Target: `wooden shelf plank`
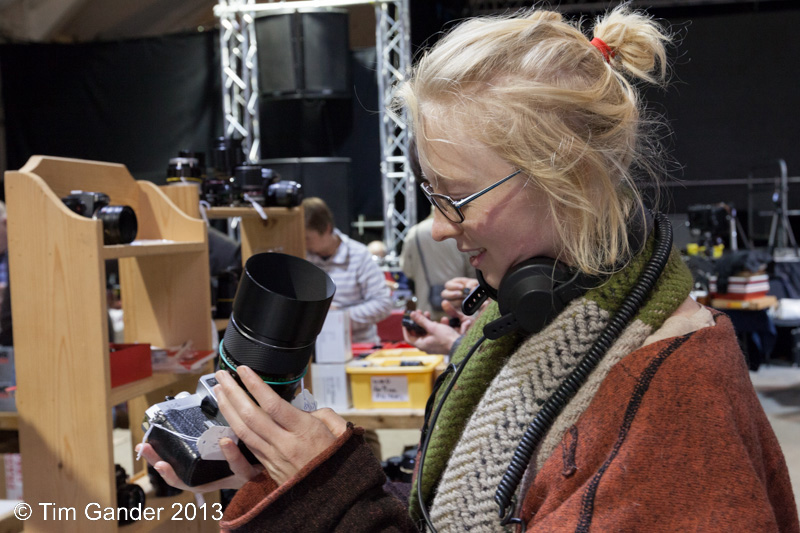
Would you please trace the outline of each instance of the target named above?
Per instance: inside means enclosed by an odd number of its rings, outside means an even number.
[[[145,395],[158,389],[172,385],[182,380],[192,380],[196,383],[199,378],[202,374],[187,373],[181,374],[154,372],[152,376],[147,378],[116,387],[111,389],[109,399],[109,406],[114,406],[125,402],[137,397]]]
[[[162,240],[164,241],[135,241],[131,244],[119,245],[107,245],[102,248],[102,257],[105,259],[113,259],[171,254],[181,253],[204,252],[206,248],[205,242],[181,242]]]
[[[736,300],[717,298],[711,299],[711,307],[723,310],[763,310],[777,305],[778,301],[777,297],[770,295],[750,300]]]
[[[236,217],[260,217],[260,215],[253,207],[212,207],[206,210],[206,216],[210,219],[218,219]],[[292,216],[298,208],[270,207],[262,208],[268,217],[281,217]]]
[[[0,413],[0,430],[16,430],[19,428],[19,424],[18,413],[14,411],[5,411]]]
[[[424,421],[424,409],[351,409],[337,412],[336,413],[355,425],[363,427],[366,429],[421,429]]]

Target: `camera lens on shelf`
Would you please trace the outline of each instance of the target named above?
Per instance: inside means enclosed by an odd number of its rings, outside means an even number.
[[[219,137],[216,141],[213,151],[213,165],[217,173],[231,178],[236,167],[244,162],[244,153],[242,147],[242,140],[239,138],[233,138]]]
[[[303,198],[303,192],[302,187],[299,183],[292,181],[279,181],[268,186],[264,204],[270,207],[295,207],[301,205]]]
[[[135,240],[138,230],[138,222],[134,211],[130,206],[122,205],[110,205],[110,197],[104,193],[98,192],[73,191],[61,200],[72,211],[82,216],[98,219],[102,221],[103,228],[104,244],[109,245],[130,243]]]
[[[264,191],[262,173],[262,168],[257,165],[240,165],[236,167],[234,174],[234,189],[243,201],[246,194],[251,200],[263,205],[264,201]]]
[[[138,222],[135,213],[131,207],[122,205],[117,206],[107,206],[98,210],[94,217],[102,221],[103,223],[104,244],[124,244],[129,243],[135,240],[138,229]]]
[[[167,183],[174,183],[189,182],[200,183],[202,180],[200,167],[198,159],[186,157],[179,157],[170,159],[167,169]]]

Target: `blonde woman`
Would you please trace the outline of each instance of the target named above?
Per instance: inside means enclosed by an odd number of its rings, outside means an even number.
[[[227,375],[219,374],[221,411],[266,469],[258,474],[242,466],[239,454],[229,452],[237,483],[248,479],[227,510],[221,526],[230,531],[478,531],[506,531],[515,526],[526,531],[799,531],[797,513],[784,458],[752,387],[729,319],[690,300],[691,275],[671,247],[671,232],[662,215],[649,215],[636,184],[659,168],[637,87],[665,81],[667,32],[648,17],[621,6],[596,21],[590,37],[556,13],[537,9],[509,17],[474,19],[461,24],[424,55],[398,94],[411,115],[425,180],[421,187],[436,208],[432,233],[437,240],[453,239],[481,274],[483,291],[500,299],[482,313],[453,356],[454,367],[434,393],[411,497],[397,496],[400,486],[387,484],[357,429],[330,411],[303,413],[281,401],[246,368],[239,372],[260,408]],[[168,481],[178,483],[167,464],[149,456]],[[545,286],[544,297],[531,298],[527,282]]]

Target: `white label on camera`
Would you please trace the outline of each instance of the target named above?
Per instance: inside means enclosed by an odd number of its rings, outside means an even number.
[[[405,376],[371,376],[371,384],[372,398],[373,402],[409,402],[409,393],[408,378]]]
[[[309,412],[317,410],[318,406],[316,401],[312,394],[306,389],[302,389],[304,390],[294,398],[291,403],[293,406],[304,411]]]
[[[218,442],[221,438],[228,437],[236,443],[238,443],[238,438],[230,427],[226,426],[213,426],[205,431],[197,440],[197,448],[203,460],[226,460]]]

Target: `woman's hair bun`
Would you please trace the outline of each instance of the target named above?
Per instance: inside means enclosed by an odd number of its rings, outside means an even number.
[[[631,10],[627,4],[622,4],[602,16],[597,18],[593,30],[594,37],[600,39],[611,49],[613,57],[609,61],[611,65],[621,70],[623,74],[658,84],[665,82],[667,71],[666,46],[672,38],[665,28],[658,24],[648,15]]]

